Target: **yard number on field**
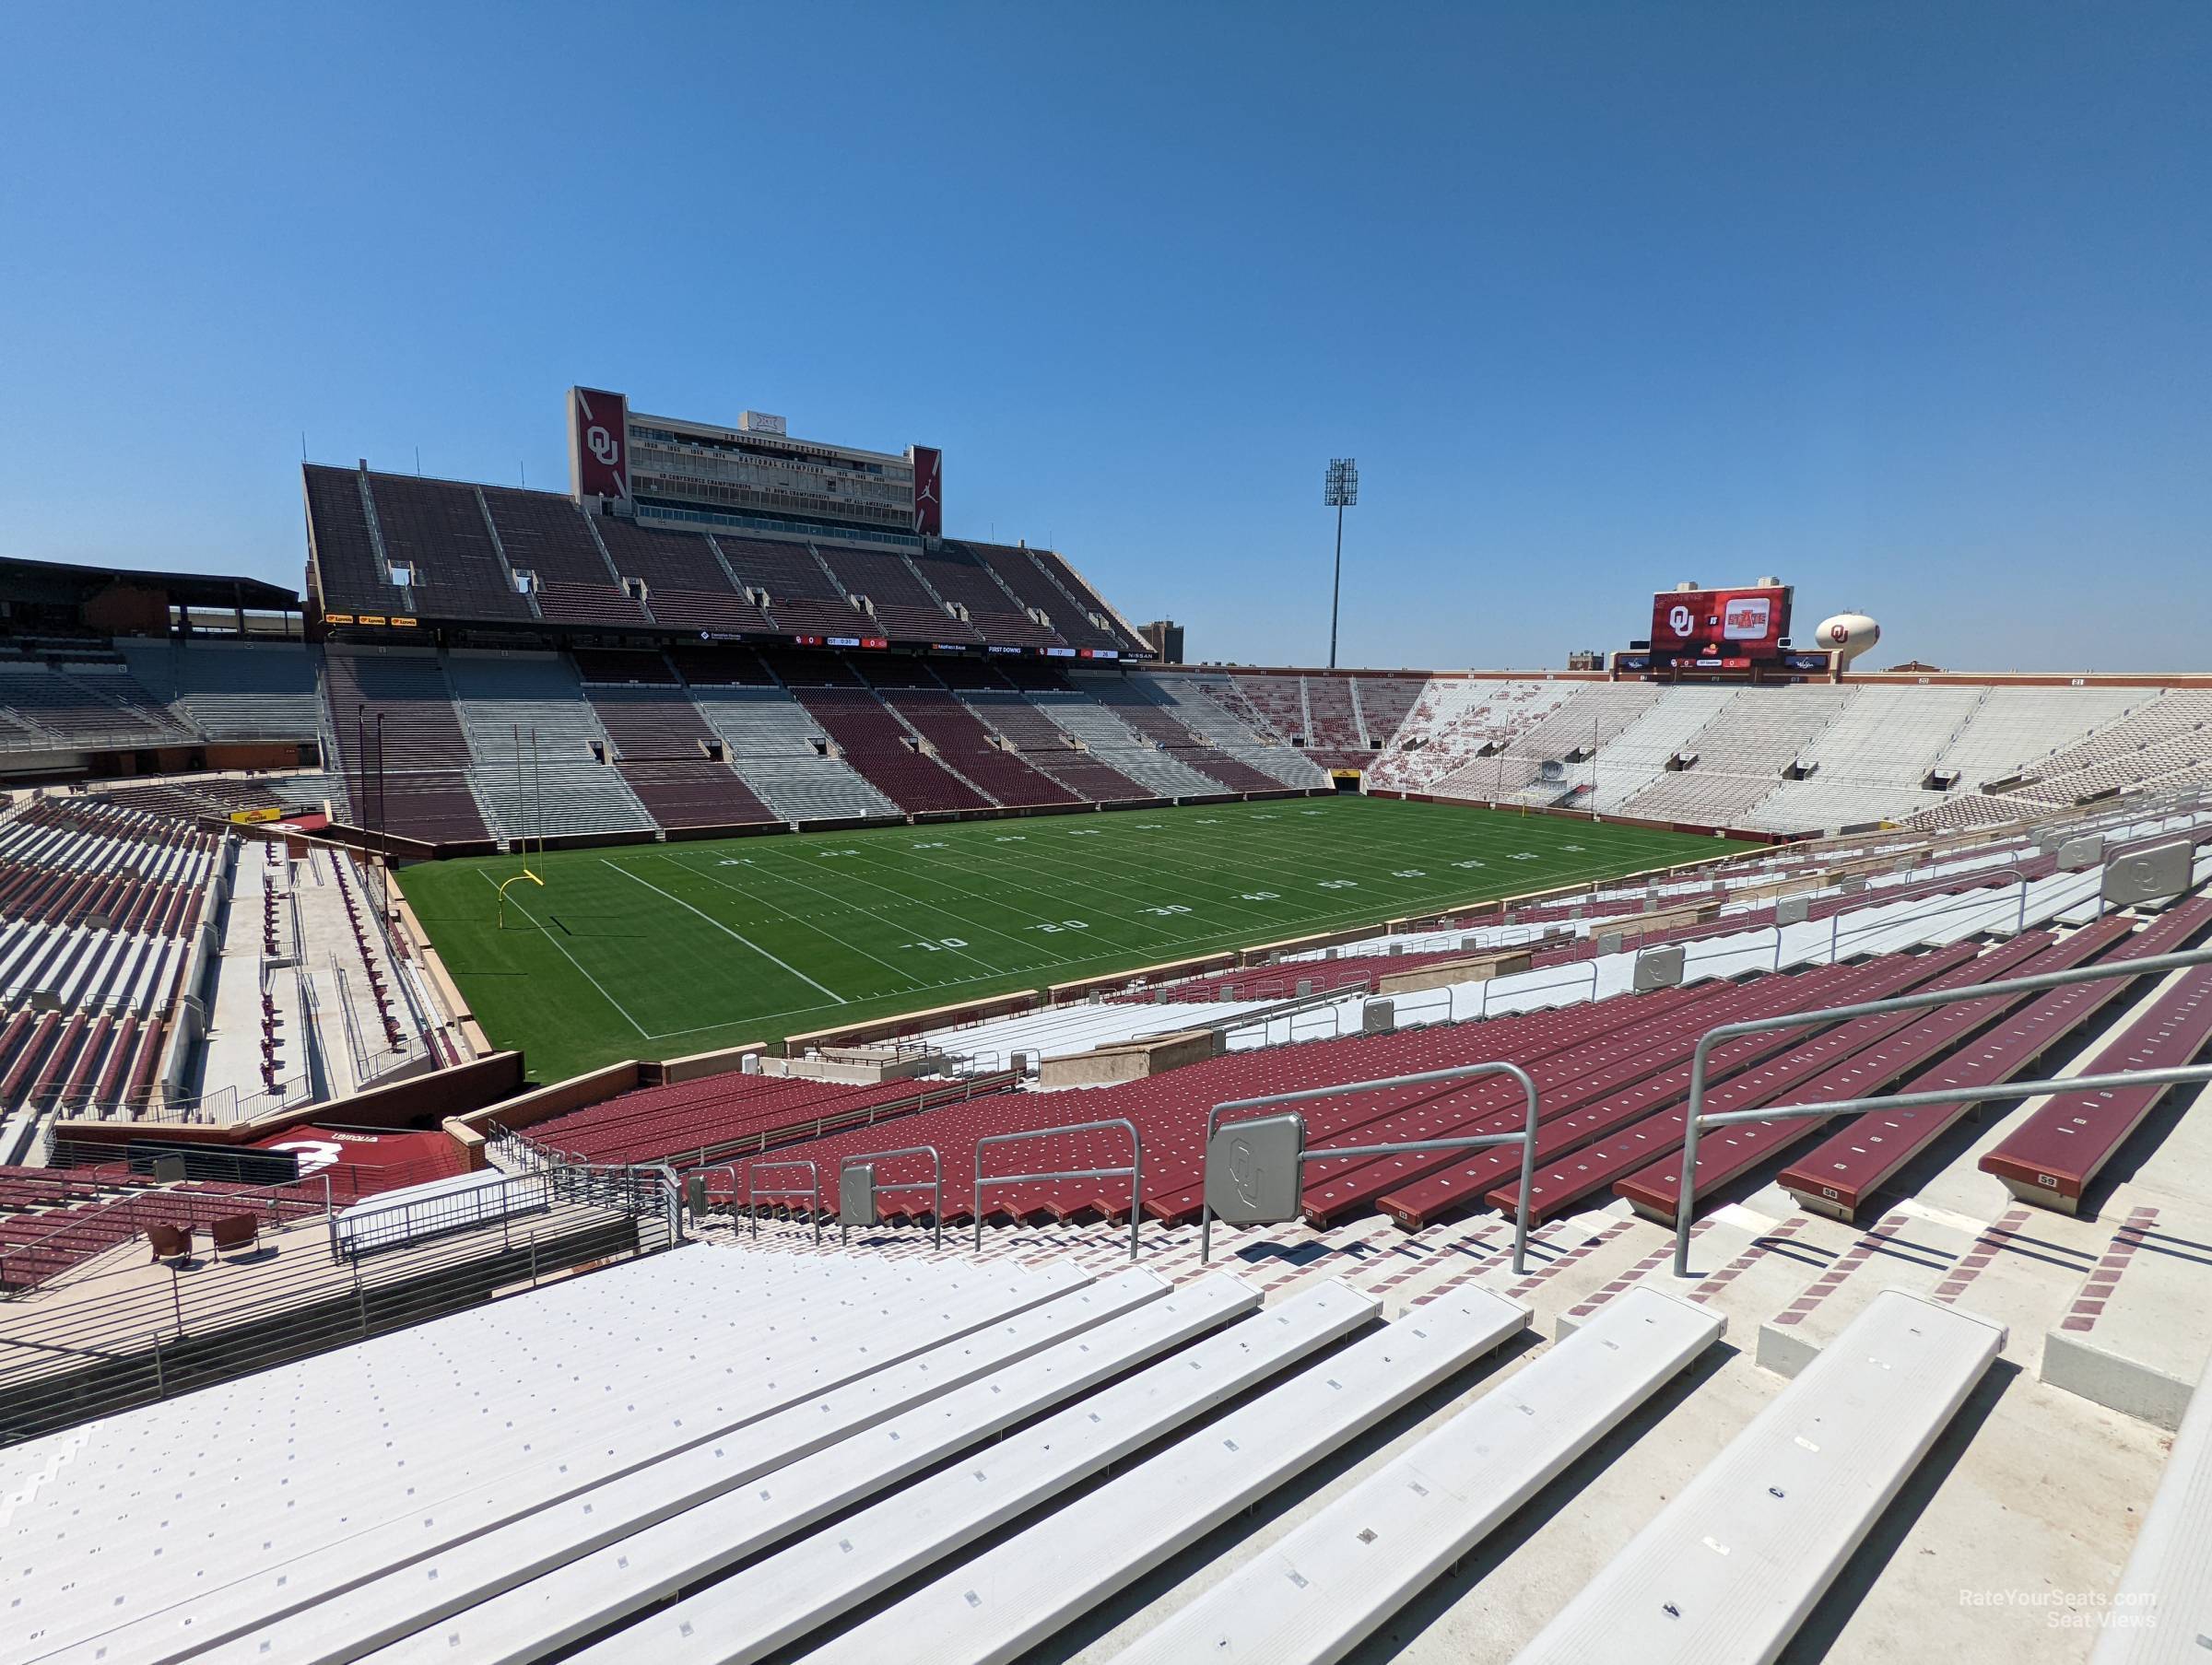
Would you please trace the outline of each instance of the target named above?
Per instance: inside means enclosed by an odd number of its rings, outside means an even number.
[[[1189,907],[1182,905],[1166,905],[1168,906],[1148,907],[1139,910],[1147,914],[1162,917],[1169,917],[1190,914],[1192,910]]]
[[[909,943],[902,945],[911,948],[917,948],[929,952],[963,949],[968,945],[965,940],[955,937]]]
[[[1049,933],[1070,930],[1088,930],[1088,921],[1070,919],[1055,922],[1050,921],[1041,922],[1030,926],[1031,930]]]

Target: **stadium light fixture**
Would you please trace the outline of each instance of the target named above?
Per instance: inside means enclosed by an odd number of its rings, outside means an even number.
[[[1335,557],[1332,590],[1332,613],[1328,667],[1332,670],[1336,667],[1344,510],[1358,502],[1359,475],[1356,458],[1331,459],[1327,469],[1324,490],[1324,505],[1336,509]]]

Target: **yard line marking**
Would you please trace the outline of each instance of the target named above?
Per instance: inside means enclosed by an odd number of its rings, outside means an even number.
[[[850,1003],[844,997],[755,944],[739,932],[688,902],[617,863],[602,859],[601,864],[616,871],[682,907],[734,938],[754,952],[829,996],[838,1005]]]
[[[644,1039],[657,1038],[642,1027],[613,996],[542,923],[535,919],[518,899],[512,903],[537,928],[542,937],[559,951]],[[479,870],[479,876],[497,892],[499,887],[488,873]]]
[[[914,980],[913,971],[883,959],[780,905],[758,891],[748,892],[664,853],[660,859],[717,885],[739,896],[764,905],[826,938],[883,967],[902,978]],[[836,905],[849,908],[897,932],[902,932],[908,929],[844,897],[795,878],[772,874],[766,868],[756,866],[756,874],[765,878],[777,878],[824,897]],[[959,956],[985,967],[994,975],[999,973],[989,962],[975,956],[963,953]],[[921,988],[909,991],[921,992]]]

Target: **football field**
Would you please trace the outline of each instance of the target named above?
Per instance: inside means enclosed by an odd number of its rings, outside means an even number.
[[[424,864],[404,870],[401,885],[492,1042],[524,1050],[532,1077],[549,1082],[623,1057],[672,1057],[1412,913],[1713,856],[1728,847],[1712,838],[1479,809],[1348,796],[556,851],[528,859],[545,885],[512,884],[500,929],[497,887],[525,865],[512,855]]]

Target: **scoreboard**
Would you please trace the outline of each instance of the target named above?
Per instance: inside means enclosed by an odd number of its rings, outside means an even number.
[[[1653,604],[1650,651],[1653,665],[1723,670],[1746,670],[1776,663],[1784,657],[1794,590],[1788,586],[1767,584],[1735,588],[1678,590],[1655,593]]]

